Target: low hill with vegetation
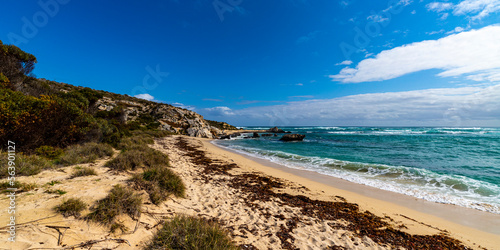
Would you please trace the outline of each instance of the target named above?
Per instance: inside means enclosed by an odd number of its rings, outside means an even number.
[[[154,102],[128,96],[36,78],[31,74],[37,61],[35,56],[25,52],[13,45],[5,45],[0,40],[0,141],[15,141],[21,151],[32,152],[42,146],[47,146],[63,148],[76,143],[93,142],[103,142],[116,146],[124,136],[130,135],[131,131],[140,130],[158,130],[197,137],[214,138],[223,133],[223,130],[237,129],[226,123],[205,120],[202,116],[194,112],[167,104]]]

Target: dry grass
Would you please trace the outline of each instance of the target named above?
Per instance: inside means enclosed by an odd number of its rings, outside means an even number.
[[[93,162],[97,159],[113,155],[113,148],[108,144],[89,142],[91,143],[79,144],[70,146],[64,150],[64,155],[60,159],[58,163],[65,166],[85,163],[89,163]]]
[[[71,198],[69,199],[64,201],[59,205],[55,206],[54,209],[55,211],[60,213],[65,217],[74,216],[78,218],[79,217],[81,212],[87,208],[87,204],[80,199],[78,198]]]
[[[143,173],[134,175],[130,180],[134,184],[136,188],[145,190],[149,195],[150,199],[153,204],[157,205],[166,200],[171,193],[177,197],[184,197],[185,193],[185,186],[181,178],[166,166],[157,166],[146,169]]]
[[[15,153],[15,176],[30,176],[35,175],[41,172],[42,170],[54,168],[54,166],[51,161],[42,157],[35,155],[25,155],[21,153]],[[8,169],[8,156],[7,152],[0,151],[0,178],[4,178],[9,176]]]
[[[169,221],[164,223],[163,228],[159,230],[148,245],[144,249],[148,250],[159,249],[208,249],[237,249],[237,248],[228,236],[226,232],[215,223],[200,218],[183,216],[176,216]]]
[[[121,171],[134,170],[138,168],[147,167],[151,167],[161,165],[168,165],[168,157],[164,154],[159,151],[150,148],[146,145],[147,146],[141,146],[140,148],[123,151],[122,153],[112,160],[107,162],[105,166],[113,169]]]
[[[142,203],[141,197],[130,189],[119,185],[115,185],[104,199],[97,201],[95,205],[91,208],[92,212],[86,216],[86,219],[100,224],[107,225],[112,225],[115,221],[116,217],[121,214],[126,214],[133,218],[138,217],[141,211]]]
[[[97,175],[97,173],[94,168],[88,167],[85,167],[78,169],[72,174],[70,178],[73,178],[85,176]]]

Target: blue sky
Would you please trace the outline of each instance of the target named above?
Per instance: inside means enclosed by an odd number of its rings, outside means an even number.
[[[304,125],[485,126],[500,126],[500,11],[500,0],[473,0],[437,1],[405,0],[377,1],[347,0],[336,1],[318,0],[275,0],[271,1],[227,0],[154,0],[148,1],[4,0],[1,4],[3,11],[0,17],[0,38],[4,43],[15,44],[39,58],[35,73],[37,77],[165,102],[194,110],[209,119],[224,121],[237,125]]]

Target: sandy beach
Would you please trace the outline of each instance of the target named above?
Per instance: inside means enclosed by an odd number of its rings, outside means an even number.
[[[104,167],[105,159],[86,165],[96,169],[99,175],[74,178],[69,178],[73,166],[43,172],[34,176],[18,178],[21,182],[35,183],[42,187],[52,180],[59,183],[50,188],[67,190],[65,195],[48,194],[42,188],[19,194],[17,198],[17,240],[14,244],[7,241],[8,234],[6,228],[0,228],[0,249],[62,249],[66,247],[80,248],[84,242],[95,241],[93,248],[139,249],[149,241],[161,223],[175,214],[184,214],[202,217],[218,222],[242,249],[391,249],[402,247],[417,249],[436,249],[435,244],[447,244],[455,249],[499,249],[500,236],[493,226],[499,215],[481,213],[486,227],[482,228],[475,223],[471,226],[435,214],[426,213],[419,209],[411,209],[412,204],[405,201],[399,203],[383,198],[386,194],[363,189],[341,188],[347,184],[328,185],[317,176],[307,176],[302,173],[245,157],[213,145],[210,140],[181,136],[173,136],[158,139],[152,147],[168,155],[172,170],[180,175],[186,186],[186,198],[171,197],[159,206],[151,204],[146,193],[142,192],[144,202],[142,214],[138,220],[133,220],[125,216],[119,219],[129,228],[128,232],[111,234],[105,227],[88,223],[73,217],[64,218],[51,209],[63,200],[78,196],[90,204],[104,197],[113,185],[126,182],[133,173],[116,173]],[[7,198],[1,198],[0,203],[1,211],[7,211]],[[0,222],[6,225],[9,215],[5,212],[1,212]],[[480,216],[474,210],[461,217]],[[67,227],[59,233],[53,226]]]

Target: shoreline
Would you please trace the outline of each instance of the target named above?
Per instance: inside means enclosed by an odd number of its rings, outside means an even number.
[[[264,159],[242,153],[235,150],[212,143],[216,140],[212,140],[210,143],[215,146],[222,149],[239,155],[250,160],[268,167],[274,168],[293,175],[306,178],[306,179],[339,189],[355,193],[366,197],[370,197],[379,200],[396,204],[420,212],[432,215],[446,220],[455,223],[482,231],[500,236],[500,214],[496,214],[471,208],[463,207],[457,205],[440,203],[425,200],[414,197],[361,184],[352,182],[336,177],[320,173],[310,170],[293,168]],[[465,214],[468,216],[463,216]]]
[[[410,232],[416,234],[431,234],[437,228],[448,231],[452,237],[456,238],[467,244],[474,242],[489,249],[493,249],[500,244],[500,235],[498,228],[500,216],[494,214],[452,205],[434,203],[408,196],[378,189],[309,171],[290,168],[258,158],[247,156],[213,144],[213,140],[196,138],[195,140],[202,142],[204,150],[212,157],[229,160],[248,170],[262,173],[274,177],[297,183],[306,187],[316,194],[314,198],[326,200],[331,200],[333,196],[342,196],[348,201],[359,205],[362,210],[369,211],[379,216],[389,216],[394,219],[403,221],[406,225],[410,225]],[[335,180],[335,186],[331,182],[327,185],[323,182]],[[441,210],[441,214],[435,214],[436,210]],[[457,217],[462,219],[457,221]],[[484,227],[480,229],[478,225]]]

